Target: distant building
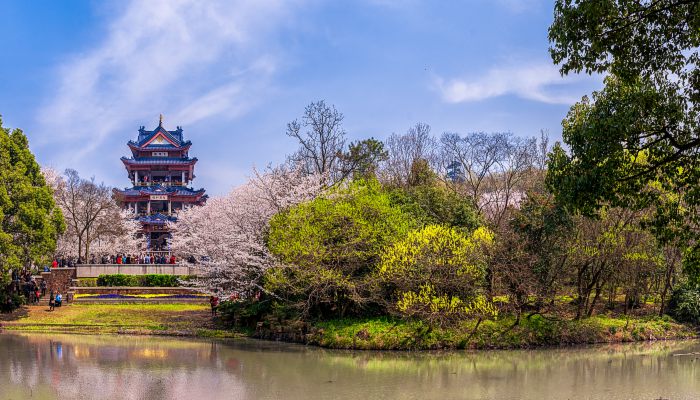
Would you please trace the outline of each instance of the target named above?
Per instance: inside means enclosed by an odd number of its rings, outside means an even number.
[[[460,183],[465,181],[466,179],[462,164],[457,161],[452,161],[446,168],[446,173],[447,179],[454,183]]]
[[[152,131],[147,131],[141,125],[137,140],[127,142],[133,156],[121,158],[133,186],[124,190],[114,189],[114,198],[121,207],[135,212],[143,226],[143,231],[151,251],[167,251],[167,240],[171,234],[168,229],[167,222],[176,220],[175,214],[182,209],[197,205],[203,205],[208,197],[203,189],[195,190],[189,186],[194,178],[194,167],[198,160],[189,156],[191,141],[184,141],[182,128],[178,126],[175,131],[168,131],[163,126],[163,119],[161,115],[158,127]]]

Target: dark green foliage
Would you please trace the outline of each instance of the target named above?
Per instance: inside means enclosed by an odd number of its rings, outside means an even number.
[[[137,276],[120,274],[113,274],[109,275],[100,275],[97,279],[97,286],[139,286],[135,284],[137,280]]]
[[[685,249],[682,260],[682,265],[683,271],[686,275],[691,283],[699,287],[700,287],[700,243],[695,243],[694,246],[690,246]]]
[[[156,274],[140,275],[111,274],[109,275],[100,275],[97,279],[97,286],[105,286],[110,287],[114,286],[133,287],[179,287],[180,285],[179,279],[184,279],[187,277],[176,276],[172,275]]]
[[[148,274],[141,277],[142,286],[147,287],[176,287],[181,285],[178,280],[180,277],[172,275],[154,274]]]
[[[380,141],[373,138],[350,143],[347,152],[341,155],[344,175],[349,176],[355,179],[370,179],[375,178],[379,163],[386,160],[387,154],[384,148],[384,144]]]
[[[681,322],[687,322],[696,324],[700,324],[700,287],[692,284],[686,284],[674,290],[669,305],[669,313],[677,320]]]
[[[574,228],[574,222],[571,215],[548,193],[539,193],[531,192],[515,213],[510,226],[516,234],[514,240],[517,240],[527,254],[526,258],[529,262],[530,273],[533,279],[531,289],[536,297],[535,302],[538,309],[551,300],[561,286],[561,282],[564,278],[563,261],[566,255],[568,242]],[[518,245],[514,243],[510,249],[503,249],[507,252],[514,252]],[[527,278],[518,275],[516,279],[522,281]]]
[[[11,293],[0,291],[0,312],[5,313],[11,312],[25,303],[25,298],[17,293]]]
[[[261,320],[266,316],[272,313],[273,302],[268,299],[263,300],[231,301],[225,301],[221,302],[217,310],[220,314],[220,318],[224,325],[229,327],[234,326],[254,328],[257,322]]]
[[[681,0],[638,1],[558,0],[555,7],[554,21],[549,30],[552,57],[564,74],[577,71],[609,73],[605,89],[573,106],[563,123],[563,139],[571,148],[569,155],[558,145],[550,158],[548,180],[549,186],[563,203],[589,214],[594,214],[601,206],[609,204],[640,209],[652,207],[655,215],[646,223],[662,243],[675,242],[687,247],[700,238],[697,233],[700,222],[700,168],[697,157],[700,146],[700,71],[697,67],[700,62],[700,2]]]
[[[390,193],[393,204],[412,215],[424,225],[433,224],[445,225],[461,229],[468,232],[472,231],[481,225],[481,220],[471,198],[459,195],[452,190],[439,183],[430,183],[413,187],[391,189]]]
[[[29,148],[28,140],[20,129],[11,130],[2,127],[2,122],[0,118],[0,288],[6,287],[10,280],[9,271],[28,268],[33,264],[41,264],[47,262],[50,255],[55,251],[57,237],[65,228],[62,214],[54,202],[52,192],[46,183],[39,166]]]
[[[593,0],[558,0],[555,6],[553,23],[549,29],[550,53],[563,74],[573,72],[606,73],[605,88],[573,106],[563,122],[563,139],[571,150],[567,153],[562,146],[556,146],[549,160],[548,185],[562,204],[588,215],[596,215],[602,207],[615,206],[650,212],[641,222],[642,226],[652,232],[660,244],[677,247],[685,254],[684,269],[691,280],[700,281],[695,254],[700,236],[700,165],[698,153],[700,149],[700,52],[700,2],[687,0],[634,1]]]
[[[651,74],[663,70],[669,70],[677,73],[695,64],[698,45],[700,44],[700,4],[693,0],[661,0],[649,1],[627,0],[557,0],[554,10],[554,21],[549,29],[550,53],[555,63],[560,65],[563,73],[584,71],[589,73],[596,72],[609,72],[627,78]]]

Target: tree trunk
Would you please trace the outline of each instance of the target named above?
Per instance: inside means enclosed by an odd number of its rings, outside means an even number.
[[[675,263],[672,263],[669,267],[666,274],[665,278],[664,287],[662,291],[660,308],[659,312],[659,316],[663,316],[666,306],[666,297],[669,291],[672,287],[672,278],[674,274],[675,270]]]
[[[82,253],[83,245],[83,238],[81,234],[79,237],[78,235],[78,250],[77,252],[79,258]]]

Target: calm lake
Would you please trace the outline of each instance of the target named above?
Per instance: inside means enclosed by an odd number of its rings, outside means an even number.
[[[642,343],[600,346],[572,349],[431,353],[358,352],[326,350],[301,346],[246,340],[227,341],[128,336],[92,336],[1,333],[0,338],[0,399],[193,399],[204,400],[227,399],[594,399],[700,399],[700,341]]]

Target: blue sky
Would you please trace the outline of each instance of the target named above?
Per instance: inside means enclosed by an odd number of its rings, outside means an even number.
[[[85,1],[53,2],[34,0],[5,0],[0,11],[0,47],[4,52],[0,70],[0,110],[5,126],[23,128],[40,163],[60,170],[70,167],[115,187],[129,184],[119,157],[128,153],[125,142],[136,137],[139,125],[152,130],[163,112],[168,130],[183,125],[185,136],[194,143],[190,154],[199,158],[194,186],[206,188],[211,194],[222,194],[245,179],[253,167],[279,162],[297,146],[284,132],[287,122],[300,116],[306,104],[322,98],[345,114],[344,126],[350,139],[385,138],[393,132],[403,132],[418,121],[430,124],[433,132],[508,131],[528,137],[545,128],[555,140],[561,137],[560,122],[573,102],[601,86],[601,77],[579,76],[560,77],[548,54],[547,29],[552,19],[552,1],[508,0],[422,1],[417,0],[313,1],[157,0]]]

